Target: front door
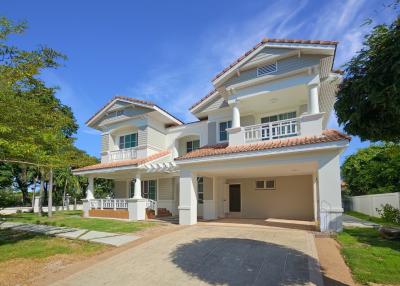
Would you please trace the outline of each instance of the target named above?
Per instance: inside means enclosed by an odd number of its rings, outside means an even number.
[[[229,185],[229,211],[232,212],[241,212],[241,197],[240,184],[232,184],[234,185]]]

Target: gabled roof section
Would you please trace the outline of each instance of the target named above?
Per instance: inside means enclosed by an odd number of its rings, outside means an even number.
[[[276,47],[280,47],[280,45],[295,48],[318,46],[322,47],[325,46],[329,46],[335,49],[338,43],[337,41],[313,40],[287,39],[277,39],[265,38],[246,52],[227,67],[215,76],[212,80],[214,85],[219,79],[228,73],[237,70],[241,66],[245,64],[246,60],[250,59],[254,56],[266,46]],[[218,95],[218,90],[214,89],[190,107],[188,111],[195,112],[197,108],[213,98]]]
[[[246,52],[227,67],[224,69],[213,78],[212,81],[214,85],[224,76],[228,73],[237,69],[245,60],[250,58],[256,54],[260,50],[265,46],[271,45],[272,46],[279,44],[283,46],[287,45],[289,47],[295,47],[296,45],[301,47],[301,46],[305,47],[314,45],[319,46],[334,46],[336,49],[337,41],[313,40],[288,39],[278,39],[264,38],[252,48]]]
[[[101,163],[87,166],[77,169],[73,170],[73,173],[77,173],[76,174],[81,172],[97,170],[114,168],[123,167],[130,167],[128,166],[136,167],[156,160],[169,155],[172,153],[168,150],[165,150],[152,155],[151,155],[147,157],[134,159],[130,160],[126,160],[113,162]]]
[[[196,107],[202,103],[212,98],[217,95],[217,90],[213,89],[215,90],[210,91],[208,94],[192,105],[188,110],[193,112],[195,108]]]
[[[329,129],[323,131],[322,135],[318,136],[310,136],[296,137],[283,139],[279,139],[257,142],[259,143],[251,143],[233,146],[230,146],[226,143],[204,146],[194,151],[188,153],[175,159],[176,161],[180,161],[194,159],[204,157],[219,156],[238,153],[261,151],[273,149],[304,145],[323,143],[346,140],[350,141],[351,137],[336,130]]]
[[[88,120],[87,120],[86,124],[89,125],[96,121],[101,115],[108,111],[111,106],[116,102],[120,101],[129,103],[142,107],[151,109],[160,113],[173,122],[177,125],[182,125],[183,123],[182,121],[171,114],[162,108],[152,102],[148,101],[141,100],[124,96],[115,96],[97,112]]]

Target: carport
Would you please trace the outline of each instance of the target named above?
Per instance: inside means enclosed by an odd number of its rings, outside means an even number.
[[[180,171],[180,197],[179,208],[180,224],[196,224],[198,216],[207,221],[224,218],[237,218],[254,219],[306,221],[318,225],[321,230],[341,230],[341,209],[339,156],[340,152],[336,150],[322,150],[310,149],[306,151],[297,149],[293,152],[266,151],[252,154],[247,153],[201,158],[184,161],[177,161]],[[203,178],[202,194],[203,204],[198,204],[198,186],[197,181],[199,177]]]

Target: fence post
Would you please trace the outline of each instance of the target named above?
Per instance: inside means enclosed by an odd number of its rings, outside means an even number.
[[[103,210],[103,199],[101,199],[100,202],[100,209]]]
[[[114,206],[113,204],[114,208],[114,212],[116,209],[116,204],[117,200],[115,199],[113,200]]]

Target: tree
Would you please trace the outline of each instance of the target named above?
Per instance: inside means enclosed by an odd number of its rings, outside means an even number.
[[[83,164],[94,163],[96,160],[74,146],[74,134],[79,129],[70,107],[63,105],[55,95],[56,88],[46,86],[39,76],[44,69],[51,68],[57,68],[66,57],[53,49],[43,46],[31,51],[23,50],[9,43],[10,35],[18,35],[24,32],[26,28],[26,23],[14,23],[4,17],[0,19],[0,108],[1,112],[0,121],[0,161],[18,164],[20,172],[14,175],[14,180],[25,178],[19,182],[20,187],[25,190],[27,182],[25,174],[30,165],[40,170],[40,201],[44,202],[44,190],[48,188],[49,200],[49,209],[51,209],[51,197],[53,177],[51,175],[56,168],[69,168],[73,166],[79,167]]]
[[[348,62],[345,66],[345,73],[343,81],[340,86],[338,91],[337,100],[334,107],[337,115],[339,124],[343,125],[346,132],[352,135],[358,135],[363,140],[400,142],[400,136],[400,21],[400,17],[399,17],[390,25],[383,24],[375,26],[370,34],[366,36],[361,51]]]
[[[355,154],[348,157],[342,165],[341,170],[343,179],[347,184],[347,190],[350,195],[361,195],[392,192],[400,192],[400,146],[397,144],[382,144],[380,145],[374,145],[367,148],[361,149]]]

